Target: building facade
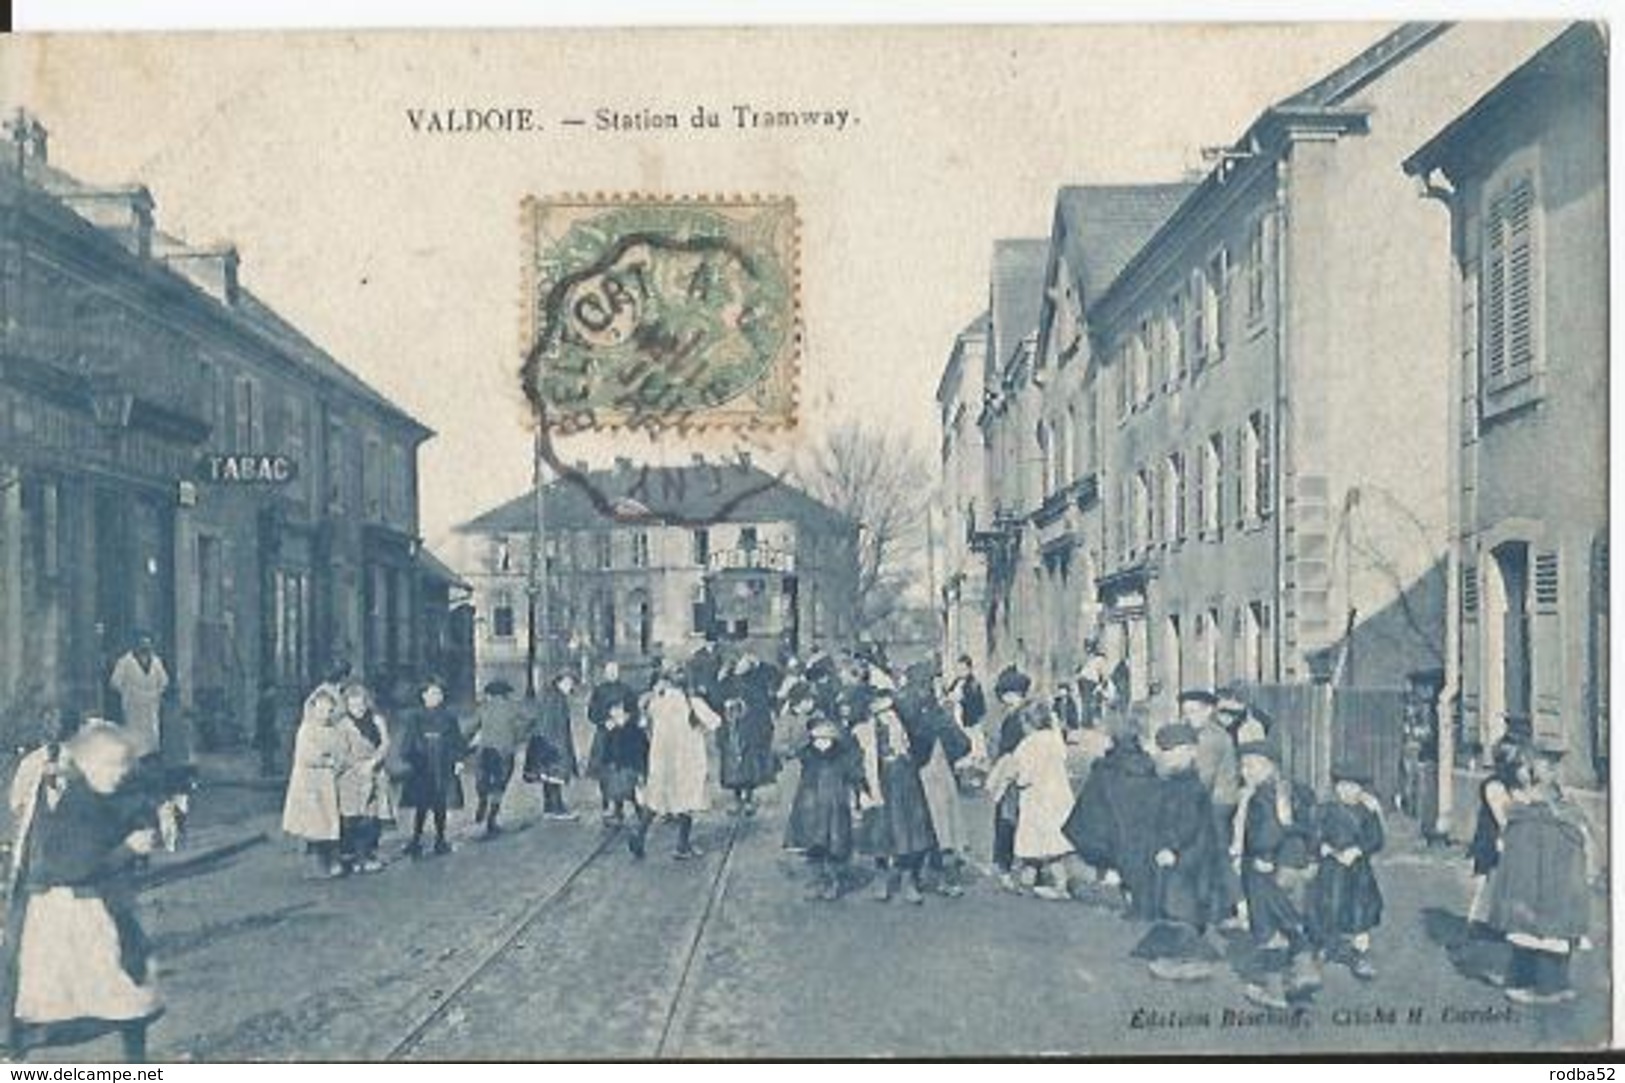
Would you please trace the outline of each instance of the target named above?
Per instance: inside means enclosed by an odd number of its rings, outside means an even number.
[[[1520,729],[1542,747],[1565,750],[1564,769],[1572,785],[1605,788],[1608,775],[1607,431],[1608,311],[1606,46],[1597,27],[1577,23],[1446,126],[1404,164],[1449,211],[1451,264],[1456,275],[1454,362],[1451,372],[1452,638],[1447,686],[1456,697],[1458,729],[1447,748],[1461,764],[1481,763],[1498,738]]]
[[[965,655],[979,661],[987,658],[987,566],[982,556],[971,548],[978,529],[978,514],[987,515],[984,442],[979,420],[983,401],[984,372],[988,342],[988,317],[985,313],[971,322],[957,337],[936,393],[942,432],[939,453],[942,476],[942,536],[940,616],[945,657],[952,659]]]
[[[1127,662],[1133,700],[1167,703],[1180,685],[1319,680],[1402,689],[1409,671],[1444,666],[1444,559],[1448,529],[1445,459],[1451,277],[1435,258],[1447,227],[1416,201],[1398,165],[1418,143],[1552,37],[1551,26],[1407,24],[1309,88],[1268,108],[1236,141],[1210,152],[1213,165],[1198,183],[1063,189],[1034,302],[1031,347],[989,354],[1000,381],[989,388],[987,502],[1004,513],[987,541],[990,606],[1008,598],[990,661],[1024,664],[1043,680],[1068,675],[1086,640],[1098,640],[1111,662]],[[1001,338],[999,305],[993,305],[990,342]]]
[[[430,431],[379,395],[286,322],[242,283],[233,247],[194,248],[154,227],[154,201],[145,187],[91,187],[49,164],[44,126],[22,113],[10,123],[12,159],[0,172],[0,646],[0,698],[26,711],[45,701],[84,711],[108,712],[107,674],[138,630],[152,634],[173,678],[173,716],[189,716],[204,741],[247,736],[261,711],[285,715],[329,661],[341,656],[379,685],[424,667],[417,509],[416,452]]]
[[[848,643],[854,634],[858,527],[839,513],[746,460],[667,467],[641,466],[622,459],[610,470],[587,470],[584,465],[544,487],[539,503],[533,490],[458,527],[452,564],[472,588],[477,683],[504,678],[517,688],[526,687],[533,652],[540,669],[568,666],[590,669],[610,659],[639,672],[657,658],[684,658],[707,639],[754,650],[766,658]],[[538,552],[545,554],[545,578],[538,572]]]

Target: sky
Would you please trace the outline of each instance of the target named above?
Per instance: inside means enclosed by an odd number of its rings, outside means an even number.
[[[853,420],[901,432],[929,454],[937,444],[933,391],[956,332],[985,305],[989,253],[996,237],[1047,235],[1055,190],[1064,184],[1175,181],[1201,165],[1200,147],[1232,142],[1266,105],[1303,87],[1379,38],[1387,25],[1330,23],[1129,26],[452,32],[11,36],[0,41],[0,106],[26,105],[51,131],[51,161],[89,183],[144,182],[154,193],[158,228],[199,244],[229,239],[240,248],[242,281],[358,374],[437,432],[420,454],[423,534],[435,545],[452,526],[526,489],[531,479],[530,436],[519,388],[520,199],[566,192],[770,193],[794,196],[801,220],[803,349],[797,433],[761,443],[760,453],[779,459],[839,420]],[[696,442],[589,434],[560,441],[564,458],[600,462],[615,454],[664,460],[729,453],[754,440],[728,435]],[[439,135],[414,133],[407,110],[530,107],[542,132]],[[722,114],[720,130],[601,132],[556,123],[601,109],[690,113],[702,102]],[[847,109],[858,119],[843,131],[733,128],[734,105],[768,109]]]

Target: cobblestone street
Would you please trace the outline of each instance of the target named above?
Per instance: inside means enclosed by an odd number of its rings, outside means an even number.
[[[755,819],[736,822],[716,812],[696,829],[703,860],[673,863],[670,831],[655,827],[648,860],[634,863],[619,836],[588,815],[579,823],[545,822],[533,794],[516,782],[510,832],[489,844],[464,838],[449,858],[394,863],[380,875],[329,882],[304,881],[298,855],[280,837],[166,880],[147,892],[143,906],[160,957],[169,1010],[154,1032],[154,1055],[167,1059],[747,1057],[843,1055],[1136,1054],[1370,1049],[1376,1030],[1385,1049],[1466,1051],[1600,1043],[1608,1020],[1603,949],[1577,960],[1578,1003],[1550,1009],[1513,1008],[1490,986],[1458,974],[1440,940],[1458,935],[1469,887],[1455,850],[1422,851],[1396,819],[1394,849],[1378,864],[1389,911],[1373,952],[1380,976],[1369,985],[1331,968],[1317,1002],[1297,1015],[1266,1015],[1243,1000],[1241,981],[1227,968],[1205,983],[1178,986],[1154,980],[1128,952],[1142,930],[1103,904],[1017,898],[978,875],[964,898],[880,905],[859,889],[834,904],[805,902],[802,862],[779,848],[790,774]],[[115,1042],[55,1054],[114,1060]],[[595,814],[591,792],[575,788],[576,806]],[[241,829],[275,828],[263,812]],[[985,832],[988,811],[977,801],[972,815]]]

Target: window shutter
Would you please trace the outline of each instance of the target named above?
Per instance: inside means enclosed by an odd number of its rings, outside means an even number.
[[[1464,734],[1476,739],[1479,732],[1479,717],[1481,698],[1480,662],[1482,645],[1480,627],[1479,589],[1478,570],[1474,564],[1462,567],[1460,609],[1461,614],[1459,656],[1462,723]]]
[[[1237,429],[1232,459],[1234,463],[1232,491],[1234,495],[1233,506],[1233,519],[1238,529],[1245,527],[1248,511],[1246,499],[1246,478],[1249,464],[1245,461],[1248,449],[1248,437],[1249,424],[1245,422]]]
[[[1497,199],[1490,204],[1485,222],[1481,261],[1481,342],[1482,378],[1487,388],[1494,388],[1504,382],[1506,371],[1506,252],[1504,232],[1505,199]]]
[[[1549,747],[1567,747],[1568,742],[1563,720],[1565,670],[1561,614],[1561,597],[1558,554],[1553,550],[1535,553],[1533,572],[1533,615],[1531,628],[1533,727],[1537,741]]]
[[[1271,433],[1270,414],[1262,412],[1258,415],[1256,475],[1256,497],[1259,517],[1267,517],[1273,510],[1273,490]]]
[[[1188,469],[1192,494],[1192,517],[1193,531],[1199,539],[1206,533],[1206,510],[1207,490],[1206,486],[1207,460],[1207,450],[1204,443],[1197,447]]]
[[[1532,231],[1533,193],[1531,183],[1526,179],[1515,185],[1505,198],[1505,263],[1506,316],[1504,332],[1505,378],[1510,382],[1530,375],[1534,354],[1532,315],[1533,293],[1533,236]]]

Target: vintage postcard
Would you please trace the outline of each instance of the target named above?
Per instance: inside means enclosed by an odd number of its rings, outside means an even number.
[[[5,1056],[36,1061],[503,1060],[1385,1054],[1595,1051],[1610,1045],[1607,27],[1591,22],[1451,22],[23,35],[0,39],[0,706],[9,862],[0,967]]]

